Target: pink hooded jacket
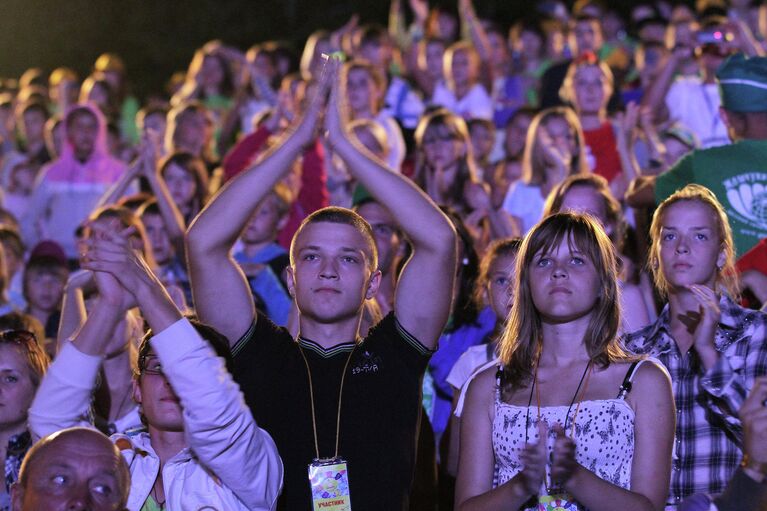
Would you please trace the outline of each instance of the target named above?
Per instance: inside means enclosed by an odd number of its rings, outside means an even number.
[[[92,154],[84,163],[75,158],[74,149],[65,131],[64,142],[61,155],[42,169],[38,177],[26,222],[22,227],[25,240],[28,245],[33,245],[42,239],[50,239],[56,241],[63,247],[68,258],[76,259],[75,230],[89,215],[102,195],[120,176],[126,169],[125,164],[109,154],[107,147],[107,138],[106,121],[98,108],[91,104],[76,104],[67,110],[64,123],[65,129],[73,112],[86,109],[97,118],[98,130]]]

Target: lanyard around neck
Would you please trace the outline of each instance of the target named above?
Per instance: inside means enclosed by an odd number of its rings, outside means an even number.
[[[589,360],[566,412],[564,428],[566,434],[570,412],[577,399],[576,409],[572,421],[571,438],[573,438],[575,429],[575,421],[579,411],[580,405],[587,390],[589,381],[593,366],[591,360]],[[539,388],[536,384],[537,380],[538,364],[536,364],[526,415],[525,430],[525,444],[528,444],[528,437],[529,417],[534,391],[536,396],[537,406],[537,413],[538,423],[541,419],[541,412]],[[578,397],[579,393],[582,386],[584,387],[579,400]],[[539,439],[541,442],[543,439]]]
[[[311,405],[313,434],[316,454],[316,459],[320,460],[316,419],[314,395],[313,390],[312,376],[309,364],[301,346],[299,341],[296,342],[300,353],[304,361],[308,376]],[[348,356],[342,371],[339,393],[337,410],[336,427],[335,452],[333,458],[338,458],[340,431],[340,421],[342,398],[344,386],[345,376],[347,369],[353,354],[357,346],[355,344]]]

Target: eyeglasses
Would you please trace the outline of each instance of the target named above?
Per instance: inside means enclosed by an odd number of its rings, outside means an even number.
[[[158,375],[164,375],[161,362],[157,356],[153,355],[144,355],[139,361],[139,366],[141,374]]]
[[[9,343],[29,345],[32,344],[37,344],[36,336],[31,332],[27,330],[5,330],[0,332],[0,343]]]

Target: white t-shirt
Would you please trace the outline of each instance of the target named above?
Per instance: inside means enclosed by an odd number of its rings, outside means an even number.
[[[527,233],[536,223],[540,221],[543,215],[545,200],[538,185],[528,184],[518,180],[511,184],[503,203],[503,209],[521,221],[520,225],[523,235]]]
[[[666,97],[666,104],[672,121],[677,121],[688,128],[697,136],[702,148],[725,145],[730,143],[726,127],[719,112],[721,102],[717,84],[704,84],[701,78],[696,76],[686,76],[679,78],[672,84]]]
[[[493,120],[493,114],[494,112],[492,99],[484,87],[480,84],[475,84],[464,97],[459,100],[449,88],[441,81],[435,88],[432,99],[432,103],[446,108],[456,114],[461,116],[466,119],[480,119]]]

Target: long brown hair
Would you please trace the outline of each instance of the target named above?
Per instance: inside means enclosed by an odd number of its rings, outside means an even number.
[[[564,120],[574,132],[577,146],[577,152],[572,158],[568,174],[586,174],[590,172],[585,151],[585,141],[580,122],[574,111],[567,107],[553,107],[542,111],[534,117],[528,129],[527,136],[522,162],[522,179],[525,183],[538,185],[542,184],[545,178],[545,167],[544,156],[538,136],[539,130],[546,129],[545,125],[552,119],[557,118]]]
[[[439,108],[421,118],[415,132],[415,138],[417,147],[414,180],[423,190],[427,190],[427,173],[434,171],[429,166],[426,160],[424,147],[425,139],[432,135],[442,139],[448,138],[460,140],[465,144],[466,153],[458,165],[458,169],[455,180],[450,189],[449,196],[451,203],[445,205],[461,210],[469,210],[464,198],[464,190],[467,183],[480,181],[475,167],[468,129],[465,120],[444,108]]]
[[[607,367],[610,363],[628,357],[617,341],[621,319],[619,289],[617,280],[618,270],[614,247],[597,220],[590,216],[577,213],[558,213],[545,218],[535,226],[525,238],[517,256],[514,301],[509,319],[500,341],[500,359],[503,365],[504,388],[523,386],[530,381],[542,349],[543,338],[540,314],[533,301],[530,283],[530,268],[537,253],[549,253],[564,240],[581,251],[590,259],[598,274],[601,286],[584,339],[584,344],[590,359],[600,367]]]

